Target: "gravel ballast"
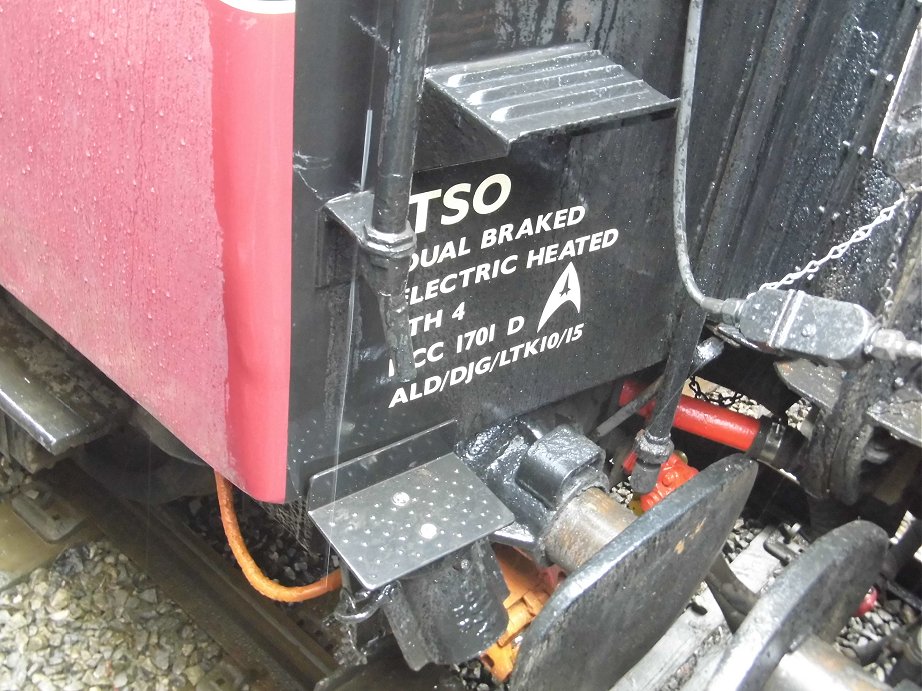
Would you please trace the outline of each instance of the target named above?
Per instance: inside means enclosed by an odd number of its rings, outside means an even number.
[[[0,454],[0,498],[15,491],[24,484],[28,476],[25,470],[19,465],[2,454]]]
[[[0,691],[17,689],[63,690],[118,689],[193,689],[222,659],[222,650],[171,601],[164,598],[152,580],[103,539],[66,550],[47,568],[36,569],[25,582],[0,592]],[[238,513],[248,545],[268,575],[288,585],[313,581],[324,569],[326,555],[304,550],[254,502],[238,496]],[[845,649],[870,643],[913,621],[919,614],[903,603],[893,599],[881,603],[864,618],[853,617],[838,643]],[[213,548],[232,563],[213,497],[177,501],[191,528],[206,538]],[[744,514],[736,522],[722,552],[732,562],[766,526],[763,521]],[[456,674],[469,691],[501,691],[506,685],[496,684],[478,659],[455,667]],[[885,650],[866,670],[881,680],[893,665],[894,657]],[[631,498],[630,488],[623,482],[613,489],[612,497],[623,504]]]
[[[77,691],[96,689],[181,689],[194,687],[221,658],[221,649],[171,601],[163,597],[152,581],[106,541],[98,541],[67,549],[49,567],[33,570],[28,579],[0,593],[0,691],[26,689]]]

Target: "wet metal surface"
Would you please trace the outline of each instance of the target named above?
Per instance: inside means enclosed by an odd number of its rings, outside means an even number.
[[[724,622],[724,618],[716,601],[708,589],[698,597],[700,604],[698,611],[688,608],[648,653],[613,687],[612,691],[640,691],[662,688],[681,666],[691,667],[687,673],[692,673],[707,645]],[[780,567],[780,562],[763,548],[770,533],[768,529],[760,533],[732,563],[732,571],[751,589],[758,593],[769,580],[774,570]]]
[[[311,517],[348,567],[366,588],[374,589],[408,574],[513,522],[512,514],[473,472],[454,454],[447,455],[309,512]]]
[[[775,367],[778,374],[788,387],[805,398],[816,404],[825,412],[830,412],[834,406],[838,397],[844,372],[840,369],[835,367],[817,364],[803,359],[777,363]]]
[[[105,434],[116,424],[127,407],[124,399],[111,384],[76,356],[70,355],[53,343],[8,304],[0,293],[0,411],[20,426],[49,453],[57,455]]]
[[[626,69],[585,44],[577,43],[517,52],[470,62],[436,66],[427,70],[423,128],[421,134],[419,167],[433,167],[507,156],[514,142],[533,137],[577,133],[614,125],[620,121],[671,109],[675,103]]]
[[[782,657],[812,633],[828,641],[834,638],[856,608],[872,583],[886,550],[887,536],[883,530],[871,523],[855,521],[832,531],[821,538],[783,573],[759,600],[749,613],[722,656],[717,673],[710,680],[708,688],[712,691],[761,688],[772,674]]]
[[[709,467],[632,524],[579,569],[566,578],[525,633],[512,681],[512,688],[533,691],[565,688],[572,680],[572,669],[579,669],[582,689],[607,689],[636,663],[672,624],[706,574],[747,499],[756,475],[755,463],[732,456]],[[587,656],[584,651],[596,648],[601,640],[611,641],[605,654]],[[629,634],[612,640],[611,622],[619,622],[619,627]],[[647,594],[656,594],[655,606],[650,606]]]
[[[867,415],[874,421],[897,437],[918,446],[922,446],[922,414],[919,409],[922,404],[922,393],[909,387],[905,387],[895,392],[888,402],[882,401],[870,407]]]

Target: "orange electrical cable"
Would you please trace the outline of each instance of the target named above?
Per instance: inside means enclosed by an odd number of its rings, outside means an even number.
[[[222,522],[229,545],[247,580],[254,589],[266,597],[278,601],[292,603],[312,599],[333,591],[341,587],[341,572],[336,570],[316,582],[307,585],[290,587],[281,585],[268,578],[254,561],[247,548],[240,531],[233,503],[233,486],[216,471],[215,475],[218,499]]]

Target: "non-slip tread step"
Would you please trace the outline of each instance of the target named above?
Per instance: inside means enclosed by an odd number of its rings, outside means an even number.
[[[579,43],[517,52],[475,61],[434,66],[427,70],[420,160],[435,159],[453,147],[449,137],[456,136],[455,148],[464,145],[468,160],[506,156],[514,142],[533,137],[578,133],[613,125],[621,121],[672,109],[676,103],[598,51]]]

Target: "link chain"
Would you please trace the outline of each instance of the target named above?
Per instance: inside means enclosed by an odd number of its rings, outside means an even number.
[[[883,323],[887,323],[894,304],[894,294],[893,283],[896,277],[899,266],[898,262],[903,242],[905,227],[901,223],[893,235],[891,252],[887,259],[887,265],[888,271],[886,280],[879,290],[879,294],[883,300],[883,305],[879,319]],[[916,185],[911,187],[904,196],[907,200],[922,191],[922,187]]]
[[[759,289],[775,289],[791,285],[802,278],[814,276],[825,264],[840,259],[851,247],[868,239],[877,227],[891,220],[899,208],[911,199],[909,194],[903,193],[894,203],[881,209],[877,216],[870,222],[857,228],[847,240],[831,248],[822,258],[810,261],[803,268],[787,274],[779,280],[762,284]],[[888,285],[892,280],[892,273],[896,264],[896,250],[887,261],[891,271],[891,275],[888,279]],[[892,299],[892,286],[888,291]],[[885,283],[882,292],[888,287]],[[887,296],[884,296],[886,309]]]

